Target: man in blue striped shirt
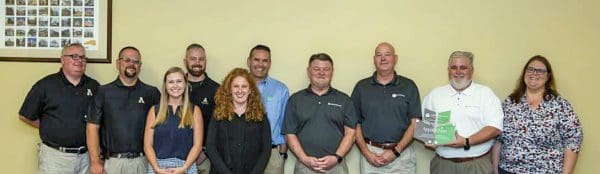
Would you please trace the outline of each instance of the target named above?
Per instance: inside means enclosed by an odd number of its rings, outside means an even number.
[[[272,150],[270,159],[264,172],[266,174],[281,174],[284,170],[284,160],[287,159],[287,148],[284,137],[281,133],[281,127],[284,119],[285,109],[289,95],[289,91],[286,85],[279,81],[267,75],[271,65],[271,52],[269,47],[264,45],[257,45],[250,50],[249,56],[247,59],[247,64],[251,73],[256,81],[262,97],[263,103],[265,106],[271,130],[271,138]]]

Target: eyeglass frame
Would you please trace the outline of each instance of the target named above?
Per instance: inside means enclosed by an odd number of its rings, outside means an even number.
[[[73,60],[79,60],[85,62],[89,61],[88,60],[87,56],[86,55],[72,54],[68,54],[66,55],[62,55],[63,57],[67,57]]]
[[[118,60],[120,61],[124,61],[126,63],[131,63],[135,65],[141,65],[142,62],[139,60],[134,60],[130,58],[123,57],[119,57]]]
[[[525,69],[525,73],[530,74],[539,75],[543,75],[548,73],[548,70],[544,69],[540,69],[532,67],[528,67]]]

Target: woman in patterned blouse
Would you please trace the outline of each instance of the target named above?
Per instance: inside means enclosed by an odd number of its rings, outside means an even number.
[[[515,90],[503,101],[504,118],[503,132],[493,149],[493,162],[500,174],[509,173],[572,173],[574,169],[583,136],[581,126],[578,118],[569,102],[558,94],[555,87],[554,75],[550,64],[545,57],[537,55],[530,59],[523,69]]]

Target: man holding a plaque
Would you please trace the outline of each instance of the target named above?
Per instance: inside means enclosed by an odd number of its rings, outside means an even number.
[[[501,133],[503,117],[500,101],[490,88],[476,83],[472,81],[472,75],[474,70],[473,63],[473,54],[469,52],[455,51],[450,56],[448,63],[448,76],[451,84],[433,89],[425,98],[423,104],[423,110],[430,110],[439,113],[450,111],[450,123],[454,125],[456,130],[455,140],[450,143],[438,145],[430,144],[425,144],[430,148],[435,149],[436,155],[430,163],[430,169],[432,174],[436,174],[493,173],[493,168],[491,162],[489,151],[494,143],[494,138]]]
[[[408,146],[412,139],[416,120],[421,117],[421,110],[419,93],[416,85],[412,80],[400,75],[396,75],[395,68],[398,58],[392,45],[383,41],[376,47],[373,58],[374,63],[376,70],[371,77],[367,77],[356,84],[351,97],[359,115],[359,121],[356,128],[356,143],[362,153],[362,157],[360,163],[361,173],[415,173],[416,161],[413,149]]]

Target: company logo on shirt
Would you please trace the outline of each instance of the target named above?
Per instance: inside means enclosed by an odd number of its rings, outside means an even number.
[[[202,102],[201,103],[201,104],[206,105],[208,105],[209,104],[207,100],[207,98],[204,98]]]
[[[342,105],[328,102],[327,104],[330,106],[333,106],[340,107],[341,109]]]
[[[87,89],[87,91],[86,95],[89,96],[93,96],[93,94],[91,90],[92,89]]]
[[[143,97],[140,97],[138,101],[138,103],[143,104],[145,103]]]
[[[393,97],[391,98],[401,97],[405,97],[405,95],[403,94],[398,93],[398,94],[393,93],[391,96]]]

